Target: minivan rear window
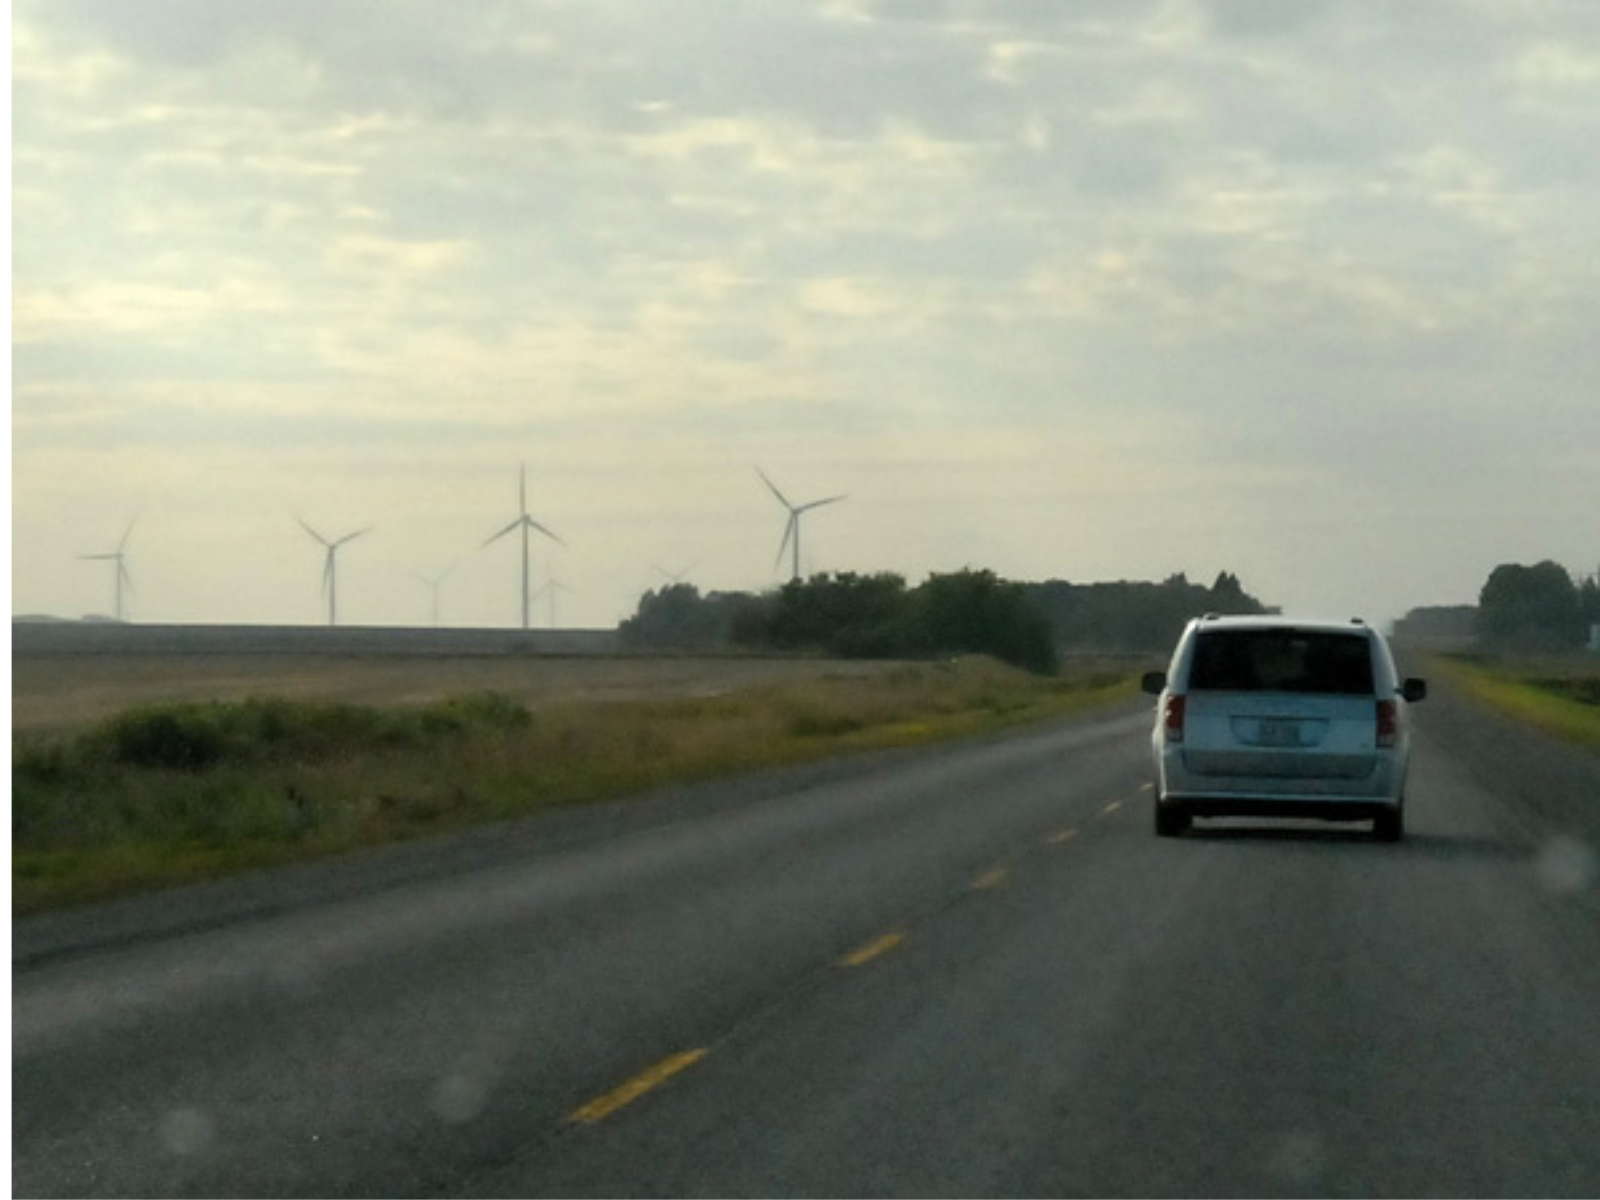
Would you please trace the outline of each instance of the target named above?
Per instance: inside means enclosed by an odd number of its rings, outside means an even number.
[[[1197,635],[1189,677],[1189,690],[1236,691],[1278,691],[1349,695],[1372,695],[1374,688],[1369,642],[1365,636],[1287,629],[1279,630],[1215,630]]]

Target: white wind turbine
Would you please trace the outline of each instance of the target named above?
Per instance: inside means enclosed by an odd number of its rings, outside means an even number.
[[[770,490],[790,513],[775,561],[780,563],[786,548],[792,551],[792,565],[791,578],[797,581],[800,577],[800,519],[803,514],[813,509],[845,499],[847,495],[838,495],[798,505],[792,504],[758,466],[757,471]]]
[[[564,541],[552,531],[528,516],[526,501],[526,471],[524,465],[519,471],[519,516],[484,542],[483,547],[520,528],[522,553],[521,600],[521,612],[522,628],[526,631],[529,627],[530,592],[529,587],[530,545],[530,531],[536,531],[563,545]]]
[[[324,546],[326,551],[322,587],[328,598],[328,622],[330,627],[336,625],[336,554],[341,547],[352,540],[370,531],[371,525],[330,541],[313,528],[304,520],[298,517],[297,521],[313,538]]]
[[[431,576],[418,574],[416,578],[431,590],[431,607],[433,627],[437,628],[440,623],[440,587],[444,580],[450,576],[455,569],[453,564],[450,568]]]
[[[130,522],[115,551],[99,554],[81,555],[80,559],[90,561],[109,561],[114,563],[115,609],[115,619],[119,622],[123,620],[124,612],[123,593],[124,585],[131,591],[133,587],[131,577],[126,566],[126,548],[135,522]]]
[[[675,571],[656,563],[652,563],[653,569],[675,585],[683,583],[690,573],[698,567],[700,561],[696,560],[688,566]]]
[[[557,594],[561,592],[572,593],[572,589],[557,579],[552,570],[547,581],[535,594],[535,598],[542,596],[548,596],[549,615],[549,629],[557,629]]]

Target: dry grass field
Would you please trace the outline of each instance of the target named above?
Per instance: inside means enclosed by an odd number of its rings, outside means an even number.
[[[1136,694],[1128,663],[1081,663],[1055,677],[1034,676],[983,657],[908,663],[793,658],[552,655],[130,653],[13,654],[13,906],[18,914],[304,860],[653,789],[827,756],[985,733],[1117,702]]]
[[[135,707],[185,702],[238,701],[257,696],[366,705],[420,705],[468,693],[497,692],[530,708],[609,701],[688,697],[708,698],[755,688],[826,678],[868,678],[894,668],[891,663],[789,658],[631,656],[496,656],[137,654],[14,655],[12,663],[12,734],[62,734],[79,730]]]

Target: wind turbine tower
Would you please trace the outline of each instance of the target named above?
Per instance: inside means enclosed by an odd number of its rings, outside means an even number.
[[[552,570],[545,585],[538,590],[535,596],[548,596],[548,628],[553,629],[557,628],[557,595],[561,592],[571,593],[572,589],[557,579]]]
[[[521,621],[524,631],[530,628],[530,532],[536,531],[563,545],[564,541],[550,529],[535,521],[528,515],[526,501],[526,470],[524,465],[519,470],[519,516],[484,542],[483,547],[514,531],[521,530]]]
[[[775,562],[781,562],[785,549],[790,549],[792,557],[791,580],[800,580],[800,519],[803,514],[813,509],[845,499],[847,495],[838,495],[798,505],[792,504],[758,466],[757,472],[778,500],[789,511],[789,517]]]
[[[431,597],[432,624],[435,629],[440,625],[440,588],[444,580],[453,573],[453,566],[439,573],[431,576],[418,574],[416,578],[430,589]]]
[[[115,563],[114,572],[115,598],[114,605],[115,619],[120,622],[124,619],[124,606],[123,595],[124,585],[131,591],[133,587],[131,577],[126,566],[126,548],[135,522],[130,522],[115,551],[106,553],[79,556],[82,560],[97,561],[109,561]]]
[[[322,587],[328,599],[328,623],[330,627],[336,625],[336,553],[345,544],[369,531],[371,527],[366,527],[331,541],[323,536],[302,519],[297,517],[297,521],[313,538],[324,546],[326,551]]]

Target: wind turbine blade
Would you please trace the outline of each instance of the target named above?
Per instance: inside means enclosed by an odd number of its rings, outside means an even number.
[[[431,576],[416,572],[412,572],[415,578],[431,587],[436,587],[452,574],[455,568],[455,564],[448,568]]]
[[[342,545],[371,531],[374,526],[368,526],[339,538],[336,542],[332,543],[332,548],[337,548]]]
[[[839,495],[803,504],[797,511],[802,512],[847,499],[847,495]]]
[[[758,466],[756,469],[758,474],[781,503],[793,513],[794,507],[776,486]]]
[[[519,467],[519,512],[525,517],[527,513],[526,494],[526,472],[525,463]]]
[[[798,521],[798,513],[792,511],[788,522],[774,562],[774,567],[780,565],[789,546],[792,538],[797,537]]]
[[[135,590],[131,575],[122,561],[120,555],[118,556],[118,571],[120,580],[127,586],[130,591]]]
[[[514,531],[520,528],[522,524],[522,520],[520,517],[484,541],[481,546],[486,546]]]
[[[325,538],[301,518],[297,516],[296,520],[312,537],[325,546],[331,545],[326,538]]]
[[[522,518],[528,526],[544,534],[560,544],[566,545],[563,539],[546,527],[528,517]]]
[[[101,561],[116,559],[120,555],[113,553],[100,554],[79,555],[80,560]]]
[[[134,527],[137,522],[136,518],[130,522],[123,536],[118,545],[118,553],[120,554],[125,548],[133,531]]]

